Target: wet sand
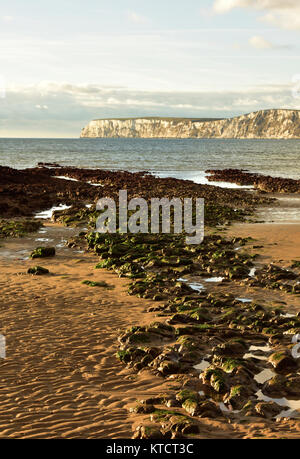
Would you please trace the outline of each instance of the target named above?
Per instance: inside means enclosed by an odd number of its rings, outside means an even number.
[[[127,409],[139,399],[157,395],[176,383],[147,372],[137,375],[126,369],[116,358],[118,330],[137,324],[145,324],[154,320],[154,313],[144,313],[155,302],[130,296],[126,292],[127,281],[107,271],[93,269],[98,259],[94,254],[83,254],[73,249],[58,247],[57,254],[53,259],[42,260],[37,263],[49,269],[52,274],[39,277],[26,274],[28,267],[38,264],[25,258],[37,244],[39,234],[17,240],[8,240],[2,243],[0,259],[1,317],[1,332],[7,339],[7,359],[0,359],[0,438],[130,438],[133,430],[143,418],[139,415],[131,415]],[[296,420],[282,420],[275,424],[263,419],[259,420],[233,424],[202,418],[202,429],[199,438],[299,438],[300,422]],[[282,259],[287,263],[300,256],[300,225],[294,226],[294,250],[288,226],[246,225],[234,225],[227,233],[243,236],[250,235],[266,246],[261,251],[263,257]],[[56,246],[71,230],[50,224],[46,234]],[[92,288],[80,283],[86,279],[96,281],[106,281],[114,289]],[[283,293],[276,297],[288,302],[291,297]],[[297,309],[297,305],[289,302],[285,309]]]
[[[56,437],[77,438],[131,438],[131,421],[125,406],[140,396],[151,395],[157,385],[163,386],[163,379],[144,376],[142,382],[128,373],[116,358],[118,330],[152,318],[144,314],[145,309],[154,303],[129,296],[126,292],[126,281],[106,271],[93,269],[98,259],[94,255],[77,253],[70,249],[59,249],[56,258],[40,260],[38,264],[49,269],[52,275],[42,276],[33,276],[26,274],[28,267],[36,265],[35,261],[7,258],[7,254],[20,250],[21,245],[25,253],[37,244],[26,237],[26,241],[16,240],[4,242],[0,251],[6,253],[6,257],[0,257],[1,318],[0,333],[5,335],[7,343],[6,359],[0,359],[0,438],[52,438]],[[97,281],[105,281],[115,289],[92,288],[81,283],[85,279]]]
[[[138,375],[124,368],[115,356],[118,346],[119,329],[124,329],[137,324],[148,324],[155,319],[159,320],[154,313],[145,313],[147,309],[158,303],[127,295],[127,281],[108,271],[94,269],[98,259],[95,255],[64,247],[65,240],[78,231],[47,223],[46,227],[39,232],[22,239],[0,241],[0,264],[1,314],[0,331],[7,339],[6,359],[0,359],[0,438],[131,438],[133,429],[142,421],[142,416],[130,414],[128,408],[134,405],[136,400],[158,395],[177,383],[157,376],[146,371]],[[228,236],[249,237],[255,238],[247,244],[247,251],[259,254],[258,264],[275,263],[288,268],[293,260],[300,260],[300,224],[293,220],[289,223],[276,223],[234,224],[223,233]],[[201,419],[202,426],[200,438],[300,438],[300,421],[283,419],[275,423],[265,419],[233,424],[210,419]],[[229,289],[238,296],[247,296],[265,302],[281,302],[286,312],[300,312],[299,298],[282,292],[242,287],[234,282],[231,286],[210,284],[206,286],[208,290],[225,291]],[[39,245],[56,245],[57,255],[52,259],[33,261],[28,259],[30,252]],[[40,277],[27,275],[27,268],[40,265],[50,270],[50,275]],[[85,280],[106,281],[113,289],[92,288],[81,283]],[[299,207],[294,200],[291,207]]]
[[[263,224],[236,224],[226,231],[225,235],[232,236],[247,237],[251,236],[255,240],[250,242],[246,248],[253,247],[252,252],[260,254],[260,261],[264,263],[275,263],[284,267],[291,265],[292,260],[296,260],[300,261],[300,223],[289,224],[275,223],[277,224],[268,223]]]

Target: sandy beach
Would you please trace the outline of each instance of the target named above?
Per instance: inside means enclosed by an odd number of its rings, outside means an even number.
[[[95,270],[96,256],[92,254],[81,254],[72,249],[61,249],[53,260],[48,260],[42,264],[53,274],[47,277],[27,276],[26,271],[32,264],[32,260],[12,259],[6,255],[22,252],[23,256],[30,252],[35,245],[34,236],[23,240],[7,240],[3,245],[5,256],[0,256],[1,316],[1,331],[7,338],[7,358],[1,361],[1,390],[0,437],[8,438],[130,438],[134,427],[142,420],[141,416],[130,414],[128,408],[138,399],[156,396],[166,390],[170,382],[150,373],[136,375],[125,369],[116,358],[118,330],[153,321],[155,313],[144,312],[155,302],[130,296],[126,292],[127,281],[106,270]],[[262,245],[261,254],[263,260],[274,261],[282,260],[283,265],[289,264],[292,259],[300,257],[300,225],[293,225],[293,239],[291,239],[291,225],[239,225],[232,226],[229,232],[233,235],[246,236],[250,234]],[[226,424],[216,420],[203,419],[200,438],[278,438],[282,437],[299,438],[300,422],[293,420],[282,420],[274,425],[265,420],[257,420],[249,425],[239,424]],[[285,294],[266,295],[268,299],[286,301],[285,312],[300,312],[300,301]],[[105,281],[114,288],[110,290],[89,288],[80,283],[86,279],[97,281]],[[48,223],[45,230],[57,231],[60,239],[67,230]]]
[[[145,319],[144,310],[153,303],[126,295],[126,282],[103,270],[99,271],[93,270],[97,256],[76,254],[71,249],[57,254],[56,258],[43,264],[54,275],[45,277],[27,276],[26,271],[33,261],[10,260],[5,257],[0,258],[1,314],[1,331],[7,338],[7,358],[1,361],[1,393],[0,436],[12,438],[51,438],[55,437],[128,438],[132,435],[126,404],[135,400],[138,395],[151,394],[157,382],[151,378],[137,382],[135,377],[129,378],[115,355],[117,348],[117,333],[119,328],[125,328]],[[112,290],[97,290],[81,284],[84,279],[103,280],[113,286]],[[27,246],[19,240],[5,242],[5,249],[10,251],[31,249],[34,243],[27,240]]]
[[[145,345],[127,344],[139,329],[149,332],[157,322],[174,332],[185,333],[181,321],[196,325],[190,317],[170,314],[176,304],[176,295],[191,295],[183,301],[202,302],[209,297],[225,306],[212,308],[211,325],[204,324],[201,341],[197,341],[201,355],[216,350],[219,344],[226,346],[229,337],[250,339],[259,349],[263,349],[261,340],[269,341],[275,349],[281,344],[272,338],[273,331],[253,332],[250,325],[246,329],[221,319],[220,312],[229,311],[226,301],[233,305],[240,314],[249,314],[256,305],[276,324],[282,321],[275,316],[294,317],[300,312],[299,295],[292,295],[283,283],[283,288],[269,289],[268,277],[262,283],[252,282],[253,278],[242,274],[222,282],[207,282],[198,276],[197,281],[205,284],[203,293],[188,292],[189,286],[172,291],[172,269],[168,269],[164,288],[168,293],[163,303],[152,293],[147,295],[127,294],[133,281],[120,276],[113,270],[95,269],[95,265],[103,258],[87,248],[84,239],[75,239],[81,229],[75,226],[67,226],[44,219],[44,226],[20,238],[1,238],[0,261],[1,312],[0,332],[6,337],[6,358],[0,360],[1,385],[0,438],[131,438],[135,431],[138,435],[142,426],[150,424],[155,430],[154,439],[162,433],[153,424],[151,412],[180,417],[196,429],[192,438],[299,438],[300,424],[300,406],[298,397],[292,397],[293,414],[278,416],[285,409],[276,403],[282,397],[260,398],[259,411],[240,416],[241,411],[226,407],[217,394],[208,401],[198,399],[210,410],[202,415],[187,417],[185,405],[174,398],[182,389],[201,394],[206,386],[193,366],[198,358],[179,350],[178,335],[155,335],[154,344]],[[206,236],[214,244],[226,244],[236,248],[227,252],[236,254],[230,263],[239,258],[259,272],[274,264],[285,271],[296,261],[300,261],[300,223],[283,223],[248,223],[234,222],[229,226],[209,230]],[[187,370],[164,373],[152,364],[140,367],[139,359],[126,366],[115,355],[121,353],[149,350],[161,354],[156,358],[164,360],[169,355],[179,356]],[[268,371],[272,377],[265,357],[257,351],[244,362],[254,374]],[[29,258],[33,250],[40,245],[56,247],[56,256],[35,261]],[[49,274],[42,276],[29,275],[28,268],[38,265],[49,270]],[[225,199],[224,190],[198,186],[209,195],[214,192],[219,200]],[[83,281],[105,282],[104,286],[88,286]],[[66,209],[62,213],[63,219],[69,219],[74,211]],[[240,196],[252,203],[255,197],[237,194],[237,203]],[[164,180],[150,180],[153,185],[165,186]],[[79,186],[86,189],[87,194],[95,191],[81,182]],[[167,180],[167,185],[182,186],[181,182]],[[208,265],[225,273],[227,267],[216,268],[211,260]],[[76,182],[61,180],[75,189]],[[285,349],[290,341],[282,335]],[[144,186],[145,179],[141,175],[137,180]],[[170,411],[166,411],[163,401],[165,397]],[[243,381],[246,376],[238,367]],[[124,339],[124,330],[131,330]],[[83,213],[83,225],[87,224]],[[176,431],[175,437],[183,434]],[[142,408],[137,408],[142,400]]]

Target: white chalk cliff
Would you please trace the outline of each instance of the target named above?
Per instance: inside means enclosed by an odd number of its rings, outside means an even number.
[[[264,110],[228,119],[214,120],[203,120],[184,118],[150,118],[124,119],[105,119],[93,120],[81,131],[81,138],[232,138],[249,139],[253,138],[264,139],[300,139],[300,110],[273,109],[271,110]]]

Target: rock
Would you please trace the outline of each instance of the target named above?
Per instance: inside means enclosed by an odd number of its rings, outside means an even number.
[[[37,275],[44,275],[49,274],[49,270],[45,268],[38,266],[31,268],[28,269],[28,274]]]
[[[291,374],[286,376],[282,375],[277,375],[268,381],[263,385],[262,392],[267,395],[273,398],[280,398],[288,396],[293,397],[300,397],[300,375],[296,374]]]
[[[30,256],[32,259],[39,258],[44,258],[51,257],[55,256],[55,248],[53,247],[38,247],[32,252]]]
[[[182,407],[187,413],[193,417],[194,416],[198,415],[200,410],[200,406],[198,402],[192,399],[188,399],[183,402]]]
[[[164,436],[160,430],[156,425],[141,425],[143,426],[138,426],[138,427],[132,438],[135,439],[162,439],[165,437]]]
[[[92,287],[98,287],[110,289],[113,288],[110,286],[104,281],[97,282],[93,281],[86,280],[81,283],[83,284]]]
[[[226,374],[220,369],[213,366],[212,366],[208,368],[200,375],[200,378],[204,384],[211,386],[214,390],[216,392],[221,394],[225,394],[228,386],[226,382]]]
[[[170,417],[169,422],[170,429],[175,432],[178,432],[188,434],[197,433],[199,432],[199,428],[197,424],[191,420],[186,418],[185,416],[177,415],[179,416],[173,415],[175,416]]]
[[[217,346],[213,348],[212,352],[214,355],[221,356],[225,356],[229,357],[234,356],[239,356],[244,355],[247,349],[247,345],[242,341],[229,341],[231,342],[224,343]]]
[[[260,402],[256,404],[255,409],[256,413],[261,416],[265,418],[273,418],[275,417],[284,410],[289,408],[288,407],[284,407],[279,405],[274,402]]]
[[[139,403],[134,407],[130,409],[130,413],[131,412],[138,414],[149,414],[154,412],[155,411],[155,407],[153,405],[149,404],[143,404]]]
[[[151,324],[147,327],[147,331],[151,333],[156,333],[159,335],[170,338],[175,335],[175,328],[169,325],[160,322],[156,322]]]
[[[0,238],[17,237],[23,237],[29,233],[36,232],[43,226],[41,222],[37,220],[4,220],[0,219]]]
[[[171,408],[172,407],[180,407],[181,405],[181,403],[177,400],[175,399],[177,398],[169,398],[165,403],[167,407]]]
[[[245,401],[249,398],[249,391],[243,386],[239,385],[231,387],[230,393],[225,396],[223,400],[225,404],[230,406],[232,409],[236,410],[240,410],[245,405]]]
[[[198,417],[203,418],[208,418],[212,419],[220,417],[223,417],[223,414],[220,408],[213,402],[208,400],[209,401],[202,402],[198,408],[197,415]]]
[[[269,358],[269,361],[273,366],[278,373],[287,373],[291,371],[296,370],[298,366],[297,362],[292,356],[289,351],[285,350],[284,350],[272,354]]]
[[[184,389],[182,390],[176,394],[176,400],[178,400],[181,404],[185,402],[187,400],[193,400],[197,402],[200,400],[200,396],[199,396],[198,392],[187,389]]]

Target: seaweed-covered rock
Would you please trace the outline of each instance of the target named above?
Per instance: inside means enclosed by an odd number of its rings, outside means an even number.
[[[241,340],[237,340],[235,341],[233,340],[219,345],[215,347],[212,351],[214,355],[221,356],[225,356],[229,357],[234,356],[239,356],[244,355],[247,349],[247,345]]]
[[[155,425],[142,425],[137,428],[132,438],[135,439],[161,439],[165,438],[158,426],[154,424]]]
[[[274,353],[269,357],[269,361],[273,366],[278,373],[288,373],[288,372],[296,370],[298,366],[297,361],[292,357],[291,353],[287,350],[282,350],[284,351],[279,351]]]
[[[240,385],[236,385],[236,386],[231,387],[230,393],[225,396],[224,398],[224,402],[225,404],[230,406],[232,409],[236,410],[240,410],[245,404],[245,403],[249,396],[249,390],[244,386]]]
[[[225,394],[227,391],[226,374],[220,369],[213,366],[211,366],[205,370],[200,376],[201,381],[202,380],[203,384],[210,386],[216,392],[221,394]]]
[[[157,369],[163,375],[177,374],[182,372],[183,370],[184,372],[184,367],[177,361],[167,360],[165,360],[161,362]]]
[[[44,275],[49,274],[49,270],[45,268],[38,266],[34,266],[36,267],[29,268],[27,272],[28,272],[28,274],[36,275],[41,276],[39,275]]]
[[[210,400],[207,400],[199,404],[197,415],[201,418],[208,418],[212,419],[224,416],[221,410],[217,404]]]
[[[280,414],[284,409],[288,409],[288,407],[284,407],[279,405],[274,402],[270,401],[271,402],[267,402],[263,401],[265,402],[260,402],[256,404],[255,409],[256,413],[260,416],[264,417],[265,418],[273,418]]]
[[[108,289],[112,289],[112,287],[104,281],[100,281],[100,282],[86,280],[81,283],[83,284],[92,287],[100,287]]]
[[[38,220],[5,220],[1,219],[0,222],[0,238],[17,237],[23,237],[29,233],[36,232],[44,225]]]
[[[32,259],[41,258],[54,257],[56,252],[54,247],[38,247],[32,252],[30,256]]]
[[[296,374],[285,375],[277,375],[271,379],[264,383],[262,390],[263,393],[273,398],[286,397],[286,396],[295,397],[300,397],[300,375]]]
[[[130,413],[131,412],[138,414],[149,414],[154,412],[155,411],[155,407],[153,405],[149,404],[144,404],[138,403],[137,405],[130,409]]]

